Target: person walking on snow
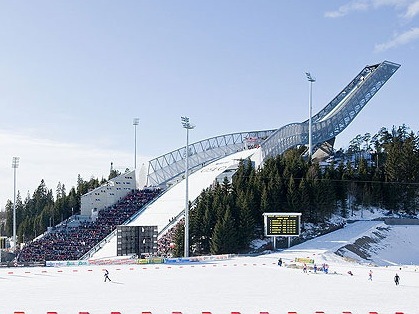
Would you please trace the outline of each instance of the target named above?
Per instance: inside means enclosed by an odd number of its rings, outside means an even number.
[[[372,275],[373,273],[371,269],[369,272],[369,276],[368,280],[371,280],[372,282]]]
[[[394,278],[395,284],[398,285],[399,285],[400,278],[398,274],[396,273],[395,277]]]
[[[107,269],[104,269],[104,273],[105,271],[104,276],[104,282],[108,281],[107,280],[111,281],[111,279],[109,277],[109,273]]]

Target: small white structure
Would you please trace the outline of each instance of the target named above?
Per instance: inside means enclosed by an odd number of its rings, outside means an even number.
[[[128,194],[137,188],[135,170],[122,174],[108,181],[103,185],[81,196],[81,216],[95,220],[100,210],[106,208],[115,204],[122,199]]]

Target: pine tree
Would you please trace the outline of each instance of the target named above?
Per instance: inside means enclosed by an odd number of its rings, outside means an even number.
[[[211,241],[211,254],[222,254],[238,252],[237,239],[237,235],[234,222],[232,220],[230,208],[226,208],[225,214],[223,218],[218,220],[215,226]]]
[[[292,175],[291,175],[288,186],[287,197],[288,203],[288,207],[289,211],[293,212],[297,212],[300,207],[300,196],[297,189],[296,184]]]
[[[184,256],[184,220],[182,223],[178,223],[174,232],[174,240],[175,246],[173,250],[173,256],[175,257],[179,257]]]
[[[302,220],[305,221],[310,222],[313,215],[312,212],[311,207],[310,196],[311,192],[310,191],[310,187],[305,178],[303,178],[300,183],[299,187],[300,201],[300,206],[301,206],[299,210],[302,214]]]
[[[260,207],[262,213],[266,213],[271,212],[271,206],[268,194],[267,188],[265,186],[262,191],[262,193]]]
[[[237,206],[239,210],[239,216],[238,239],[238,245],[240,249],[245,249],[253,238],[255,229],[255,222],[253,218],[253,214],[246,197],[245,193],[241,192],[238,197],[237,202]]]

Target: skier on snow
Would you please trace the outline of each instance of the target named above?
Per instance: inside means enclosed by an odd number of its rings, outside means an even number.
[[[105,283],[107,280],[111,281],[111,279],[109,277],[109,271],[106,269],[104,269],[104,273],[105,271],[104,275],[104,279]]]
[[[399,285],[400,278],[398,274],[396,273],[395,277],[394,278],[395,284],[398,285]]]

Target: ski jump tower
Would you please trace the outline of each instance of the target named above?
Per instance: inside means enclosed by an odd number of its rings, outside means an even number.
[[[368,102],[398,69],[401,65],[387,61],[381,63],[364,67],[346,87],[321,110],[312,117],[312,137],[313,153],[326,144],[333,147],[335,137],[349,125]],[[288,149],[309,144],[309,120],[298,123],[292,123],[277,129],[271,130],[243,132],[223,135],[206,139],[189,145],[189,168],[192,172],[196,169],[221,158],[247,148],[260,147],[262,160],[282,154]],[[147,185],[164,186],[177,179],[185,172],[186,146],[173,151],[149,161],[147,180]]]

